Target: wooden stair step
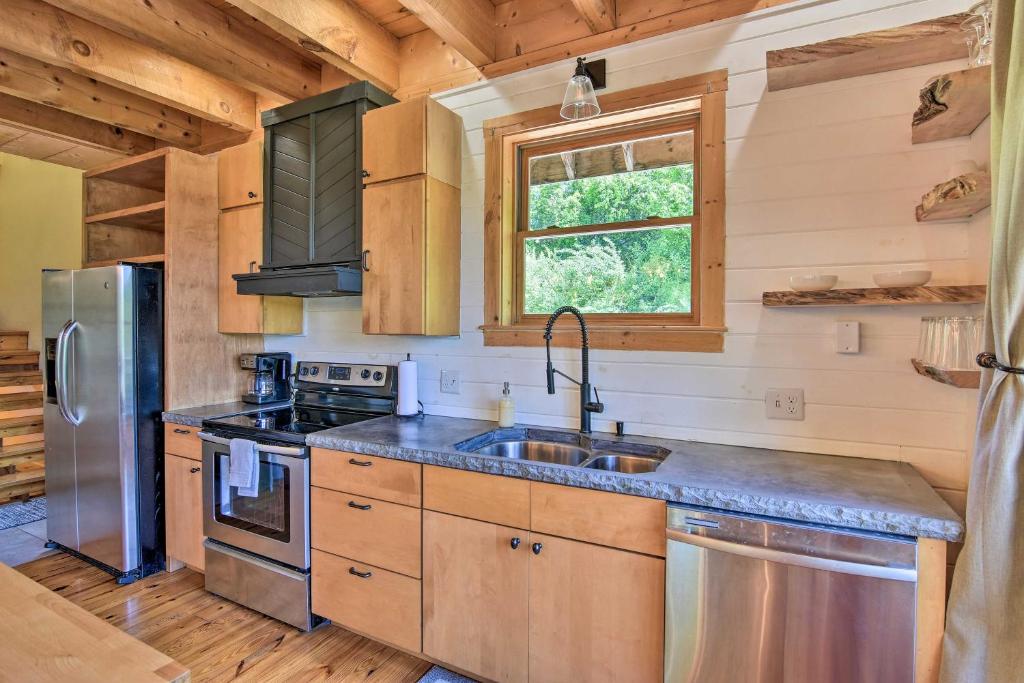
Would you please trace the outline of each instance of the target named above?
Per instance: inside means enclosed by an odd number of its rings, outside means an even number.
[[[24,350],[28,349],[28,337],[29,333],[26,331],[10,331],[0,330],[0,351]]]
[[[42,392],[44,386],[42,376],[38,371],[19,371],[17,372],[0,372],[0,395],[29,394],[38,393]]]
[[[31,442],[10,446],[0,447],[0,469],[12,466],[16,466],[26,463],[38,463],[43,466],[45,459],[45,444],[42,442]]]
[[[17,471],[12,474],[0,475],[0,504],[17,499],[25,499],[43,494],[45,490],[45,469],[41,467],[33,467]]]
[[[37,406],[9,409],[0,409],[0,420],[24,417],[37,417],[42,418],[43,414],[43,409],[41,405]]]
[[[43,392],[35,391],[28,392],[12,393],[4,393],[0,392],[0,414],[4,411],[15,410],[38,407],[42,408],[43,402]]]
[[[32,443],[36,442],[41,443],[44,441],[44,434],[40,431],[30,433],[5,436],[0,437],[0,447],[5,447],[13,445]]]
[[[0,351],[0,369],[13,370],[39,370],[39,352],[30,350],[14,350],[12,351]]]

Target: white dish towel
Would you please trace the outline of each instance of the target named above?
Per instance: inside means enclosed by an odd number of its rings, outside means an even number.
[[[230,443],[229,472],[229,486],[237,487],[239,496],[254,497],[258,496],[259,480],[259,457],[257,449],[257,444],[253,441],[245,439],[232,439]]]

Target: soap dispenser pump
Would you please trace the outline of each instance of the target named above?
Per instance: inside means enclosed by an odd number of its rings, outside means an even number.
[[[506,428],[514,426],[515,422],[515,408],[514,401],[510,395],[510,383],[506,380],[503,385],[502,397],[499,401],[499,427]]]

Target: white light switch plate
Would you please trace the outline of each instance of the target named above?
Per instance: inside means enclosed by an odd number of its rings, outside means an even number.
[[[765,396],[766,417],[770,419],[791,420],[804,420],[804,394],[803,389],[767,389]]]
[[[460,394],[460,383],[459,372],[456,370],[441,370],[440,390],[442,393],[455,394]]]
[[[860,352],[860,323],[856,321],[837,321],[835,324],[835,352],[845,354],[854,354]]]

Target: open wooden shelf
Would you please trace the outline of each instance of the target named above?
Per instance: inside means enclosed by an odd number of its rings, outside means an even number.
[[[937,367],[915,358],[910,360],[917,373],[935,381],[959,388],[979,388],[981,374],[980,370],[952,370]]]
[[[96,179],[114,182],[125,185],[163,192],[165,184],[166,166],[166,158],[169,148],[162,148],[151,152],[125,159],[120,159],[91,169],[82,176],[86,179]]]
[[[913,115],[912,126],[912,143],[916,144],[936,141],[970,135],[990,114],[990,96],[991,66],[981,66],[939,76],[929,82],[919,93],[920,105]]]
[[[891,305],[966,304],[976,304],[985,302],[986,285],[962,285],[960,286],[931,286],[884,288],[837,289],[817,292],[773,291],[763,293],[762,302],[765,307],[850,306]]]
[[[160,231],[164,230],[165,201],[159,201],[118,210],[95,214],[85,217],[85,224],[98,223],[106,223],[126,227]]]
[[[970,217],[991,205],[991,176],[987,173],[979,172],[966,174],[937,185],[922,197],[922,202],[916,208],[917,222],[923,222],[964,219]]]
[[[96,261],[89,262],[84,264],[85,268],[103,267],[125,263],[145,264],[154,263],[161,263],[165,261],[165,254],[155,254],[153,255],[148,255]]]
[[[900,27],[858,34],[802,46],[771,51],[766,54],[768,92],[830,81],[967,57],[968,50],[960,24],[969,15],[955,14]]]

